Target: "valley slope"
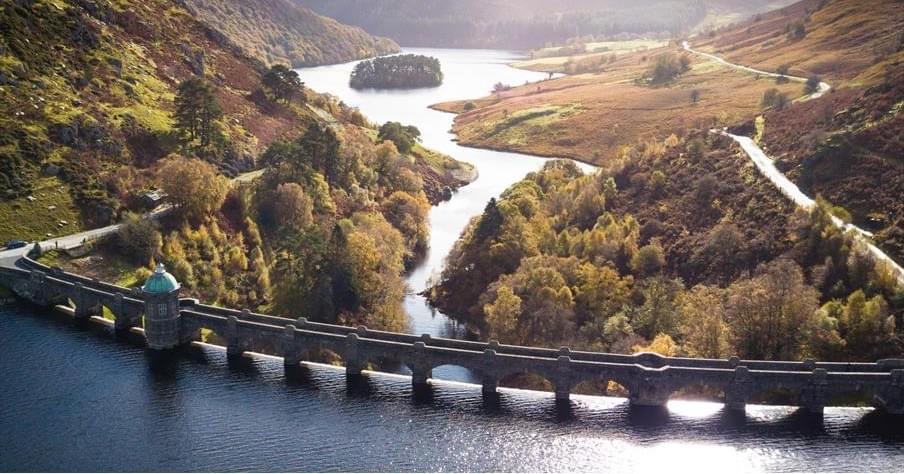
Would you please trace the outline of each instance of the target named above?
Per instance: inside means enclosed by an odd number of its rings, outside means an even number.
[[[430,295],[438,307],[478,327],[484,335],[514,344],[567,345],[586,349],[710,357],[797,358],[864,360],[902,354],[901,330],[904,313],[904,290],[888,268],[856,250],[854,238],[832,224],[831,215],[861,223],[869,219],[879,232],[875,239],[898,261],[904,260],[898,226],[901,190],[901,51],[899,2],[834,0],[827,2],[806,2],[689,40],[717,54],[711,45],[726,35],[739,40],[762,25],[769,40],[750,49],[772,49],[768,56],[783,57],[790,71],[809,77],[817,65],[838,57],[838,67],[823,71],[837,89],[809,101],[803,84],[742,72],[683,50],[676,43],[656,49],[609,52],[572,62],[584,73],[511,88],[500,85],[493,96],[435,106],[458,114],[454,128],[465,145],[575,158],[601,165],[599,174],[584,177],[568,162],[555,162],[511,187],[464,231]],[[827,197],[810,213],[797,210],[756,168],[736,143],[709,130],[723,126],[754,137],[779,159],[777,164],[810,193]],[[835,41],[802,43],[811,36]],[[862,58],[863,50],[876,51],[867,61]],[[564,69],[568,59],[552,65]],[[741,52],[733,60],[745,64]],[[812,88],[822,79],[813,75]]]
[[[837,0],[829,2],[805,1],[690,40],[696,49],[727,56],[729,60],[767,70],[787,69],[791,74],[823,78],[834,86],[834,91],[816,100],[788,103],[806,94],[802,83],[780,81],[736,70],[701,56],[687,54],[688,70],[661,84],[653,86],[645,81],[662,55],[686,55],[677,44],[654,49],[616,51],[546,63],[552,72],[578,68],[579,73],[556,80],[516,87],[479,100],[439,104],[436,108],[459,113],[454,128],[465,145],[566,157],[603,165],[619,155],[621,146],[664,139],[673,133],[681,136],[694,129],[741,125],[745,133],[755,134],[766,151],[778,159],[777,165],[811,195],[821,195],[851,212],[854,223],[878,232],[877,241],[899,261],[904,260],[904,231],[900,204],[902,192],[901,93],[899,85],[904,74],[904,40],[899,30],[904,21],[898,2],[886,0],[857,1]],[[788,99],[777,106],[765,100],[765,92]],[[794,33],[797,24],[803,32]]]
[[[569,39],[591,36],[605,36],[653,34],[675,34],[705,25],[719,24],[725,19],[748,15],[789,3],[785,0],[748,2],[729,0],[710,0],[699,2],[664,0],[641,0],[628,3],[615,0],[570,0],[558,2],[535,0],[524,1],[502,0],[293,0],[319,13],[349,24],[360,26],[371,33],[389,37],[406,46],[435,47],[529,49],[541,47],[547,43],[562,43]]]
[[[232,41],[266,64],[287,63],[294,67],[312,66],[344,62],[398,52],[400,47],[390,39],[371,36],[360,28],[342,24],[330,18],[321,16],[289,0],[182,0],[192,13],[224,34]]]
[[[380,139],[378,129],[357,110],[305,88],[287,67],[269,67],[192,13],[180,1],[26,0],[0,5],[0,239],[46,240],[123,220],[119,234],[71,253],[42,248],[42,261],[129,286],[141,285],[156,263],[164,263],[182,284],[184,293],[214,304],[292,314],[300,312],[313,319],[404,331],[407,321],[401,306],[405,288],[402,272],[426,251],[428,209],[473,177],[469,166],[415,144],[402,154],[394,141]],[[175,210],[158,221],[142,219],[139,214],[158,204],[158,191],[162,191]]]

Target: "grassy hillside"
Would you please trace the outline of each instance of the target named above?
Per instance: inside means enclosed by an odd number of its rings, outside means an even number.
[[[196,16],[214,27],[255,57],[268,64],[285,63],[298,67],[337,63],[397,52],[400,48],[392,40],[371,36],[360,28],[344,25],[332,19],[321,16],[288,0],[183,0]]]
[[[691,2],[668,0],[642,0],[631,2],[616,0],[569,0],[560,2],[499,0],[487,1],[459,0],[294,0],[319,13],[363,28],[371,33],[389,37],[406,46],[455,47],[483,47],[529,49],[541,47],[548,43],[562,43],[573,37],[655,34],[673,34],[690,30],[709,18],[720,18],[732,14],[747,15],[767,9],[767,5],[786,2],[743,2],[732,0],[709,0],[701,2]]]
[[[635,39],[637,40],[577,42],[564,46],[548,47],[530,51],[530,59],[516,62],[512,64],[513,67],[543,72],[552,72],[570,74],[577,72],[581,64],[599,63],[607,62],[621,54],[634,51],[643,51],[659,48],[668,44],[666,40]]]
[[[298,128],[300,123],[284,115],[270,113],[248,98],[257,85],[262,67],[195,19],[186,10],[172,2],[111,3],[81,0],[5,3],[0,12],[3,33],[0,45],[0,100],[3,160],[4,198],[0,205],[5,214],[34,222],[27,228],[13,226],[14,219],[5,222],[0,238],[33,238],[111,222],[133,193],[150,184],[142,170],[150,169],[155,161],[179,148],[171,114],[176,87],[181,80],[198,75],[212,83],[228,119],[221,122],[226,139],[211,159],[234,173],[248,167],[254,155],[275,138]],[[49,208],[70,209],[69,227],[59,229],[28,205],[39,200]],[[41,188],[41,176],[56,179],[63,192],[52,195]]]
[[[172,153],[195,155],[215,165],[224,174],[231,176],[255,167],[256,157],[276,140],[293,138],[312,122],[325,121],[354,129],[368,124],[361,114],[307,90],[306,105],[275,103],[262,92],[261,78],[266,68],[219,32],[196,18],[177,1],[40,0],[28,2],[4,3],[0,10],[0,176],[0,239],[50,237],[113,222],[124,210],[135,209],[141,192],[158,184],[155,177],[159,160]],[[174,100],[179,84],[189,78],[200,78],[212,88],[224,114],[216,122],[217,138],[206,148],[186,141],[174,127]],[[448,171],[457,167],[449,158],[437,160],[414,159],[431,178],[430,195],[440,197],[444,186],[461,184]]]
[[[58,235],[123,219],[119,234],[98,244],[87,256],[47,255],[50,262],[132,286],[142,283],[156,262],[163,262],[181,282],[185,293],[211,303],[392,330],[405,330],[406,320],[401,305],[405,290],[403,271],[425,253],[430,231],[426,224],[429,207],[471,178],[470,167],[419,146],[401,154],[393,142],[378,140],[378,131],[360,112],[304,88],[286,67],[269,69],[174,0],[35,0],[0,6],[0,174],[3,186],[0,204],[0,240],[16,237],[30,239]],[[175,210],[159,222],[138,218],[142,192],[157,187],[167,194]],[[240,180],[227,179],[253,169]]]
[[[753,119],[762,111],[760,101],[765,91],[774,88],[792,98],[804,94],[800,84],[780,84],[732,69],[713,61],[687,55],[689,70],[664,84],[654,85],[645,84],[642,80],[660,55],[684,56],[679,47],[672,45],[653,49],[613,51],[577,61],[577,67],[591,71],[549,81],[515,87],[497,95],[474,101],[475,108],[458,116],[453,126],[462,144],[497,149],[514,150],[547,156],[568,157],[599,165],[615,156],[620,146],[643,140],[663,140],[671,134],[691,129],[730,124]],[[435,106],[442,110],[462,112],[469,100]],[[565,62],[560,67],[550,62],[554,70],[565,69]],[[695,102],[692,95],[695,90],[699,96]]]

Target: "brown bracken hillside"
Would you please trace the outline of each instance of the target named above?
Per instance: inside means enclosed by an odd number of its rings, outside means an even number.
[[[882,81],[884,72],[882,63],[890,62],[898,65],[902,63],[901,47],[902,29],[904,25],[904,6],[897,0],[806,0],[772,12],[756,16],[744,23],[727,27],[694,39],[693,46],[722,56],[729,60],[761,69],[774,71],[783,65],[788,65],[792,74],[806,76],[813,73],[822,75],[834,85],[867,85]]]
[[[761,116],[758,140],[779,166],[810,195],[820,195],[851,212],[854,223],[877,232],[876,240],[900,261],[904,260],[904,171],[902,133],[902,80],[904,76],[904,12],[899,1],[807,0],[689,40],[693,47],[725,57],[730,61],[774,72],[787,66],[791,74],[828,81],[835,89],[818,100],[802,101],[804,86],[799,82],[778,83],[774,79],[732,69],[698,56],[689,56],[689,70],[656,87],[641,80],[661,54],[684,55],[676,44],[658,49],[620,51],[561,63],[583,73],[514,88],[473,102],[465,113],[466,101],[436,105],[439,109],[460,113],[454,125],[462,143],[467,145],[573,158],[601,165],[618,157],[622,146],[716,126],[746,125],[743,129],[755,134],[754,120]],[[788,100],[777,105],[763,101],[765,92],[773,88]]]

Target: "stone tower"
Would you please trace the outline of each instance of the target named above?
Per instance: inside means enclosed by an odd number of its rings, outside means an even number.
[[[150,276],[142,288],[145,300],[145,318],[144,327],[147,344],[151,349],[162,350],[174,348],[180,344],[180,320],[179,295],[180,285],[173,275],[167,272],[163,264],[158,264],[154,274]]]

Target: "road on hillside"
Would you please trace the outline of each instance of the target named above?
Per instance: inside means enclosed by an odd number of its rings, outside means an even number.
[[[118,223],[65,236],[56,237],[38,242],[42,249],[56,249],[67,250],[79,247],[87,242],[94,241],[113,234],[119,230],[122,224]],[[34,242],[21,248],[4,250],[0,251],[0,266],[11,265],[33,248]],[[144,219],[158,219],[173,211],[173,205],[165,204],[144,215]],[[232,180],[237,183],[248,183],[261,176],[265,170],[257,170],[242,174]]]
[[[800,82],[805,82],[809,79],[796,76],[788,75],[784,75],[772,72],[760,70],[753,68],[729,62],[721,57],[712,54],[699,51],[692,49],[687,41],[682,41],[682,48],[687,51],[710,59],[732,68],[764,76],[778,78],[783,77],[791,81]],[[820,82],[816,91],[806,96],[804,100],[816,99],[820,97],[831,90],[831,86],[825,82]]]
[[[87,242],[93,241],[115,233],[119,230],[123,224],[119,223],[95,229],[64,236],[53,238],[38,242],[42,249],[46,250],[53,249],[69,250],[80,246]],[[34,247],[34,242],[20,248],[0,251],[0,265],[5,266],[13,263],[30,251]],[[157,219],[172,211],[173,207],[170,205],[163,205],[151,212],[142,216],[147,219]]]
[[[737,142],[762,174],[787,197],[799,207],[809,211],[815,207],[815,201],[804,193],[789,179],[775,167],[774,162],[751,138],[732,134],[724,130],[711,130],[712,133],[720,134],[731,138]],[[894,273],[900,284],[904,287],[904,268],[871,242],[873,234],[850,223],[846,223],[837,217],[832,216],[833,223],[844,230],[853,232],[856,237],[857,249],[877,261],[882,263]],[[720,57],[692,49],[687,41],[683,41],[682,46],[686,51],[711,59],[729,67],[757,74],[773,77],[782,77],[778,74],[759,70],[745,66],[731,63]],[[817,90],[803,99],[808,100],[819,98],[832,88],[828,83],[821,82]],[[785,75],[790,81],[806,82],[805,78]]]

